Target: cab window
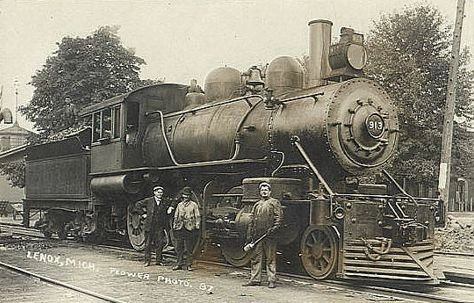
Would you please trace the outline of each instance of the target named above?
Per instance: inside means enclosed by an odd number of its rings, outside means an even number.
[[[101,135],[101,116],[100,112],[97,112],[93,114],[93,122],[92,120],[93,126],[92,125],[93,131],[92,141],[95,142],[96,142],[100,139]]]
[[[102,111],[102,129],[101,138],[109,139],[112,138],[112,118],[111,111],[110,109],[106,109]]]
[[[120,106],[116,106],[113,110],[113,119],[114,123],[112,124],[114,125],[113,130],[113,138],[120,138],[120,132],[121,126],[120,128],[121,122],[121,111]]]
[[[93,142],[104,141],[117,138],[120,138],[121,132],[121,109],[120,105],[112,108],[107,108],[94,113],[92,121],[93,123],[92,127],[93,131]]]

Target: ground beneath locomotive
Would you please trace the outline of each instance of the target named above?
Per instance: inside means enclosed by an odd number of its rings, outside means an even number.
[[[0,243],[0,252],[2,261],[61,281],[127,302],[153,302],[159,299],[160,302],[301,302],[311,302],[316,299],[320,302],[340,302],[350,300],[356,302],[392,302],[394,298],[353,290],[346,290],[310,283],[303,283],[282,278],[278,281],[276,289],[268,289],[265,285],[254,287],[241,287],[249,278],[249,269],[239,269],[197,261],[194,272],[182,271],[172,271],[173,260],[165,258],[166,266],[142,267],[142,253],[133,252],[127,253],[117,250],[112,251],[91,245],[85,245],[71,241],[57,242],[19,239],[8,243]],[[1,283],[0,289],[5,296],[0,297],[0,302],[31,302],[34,297],[34,302],[45,302],[49,288],[43,283],[37,283],[26,288],[13,290],[8,288],[9,283]],[[8,272],[1,268],[0,273],[0,280],[9,276]],[[409,300],[398,300],[402,302],[414,302]],[[64,297],[58,296],[58,302]]]

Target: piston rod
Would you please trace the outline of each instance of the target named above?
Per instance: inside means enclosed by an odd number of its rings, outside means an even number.
[[[306,153],[304,149],[301,145],[300,142],[300,138],[297,136],[293,136],[291,139],[293,146],[294,144],[304,159],[308,164],[320,182],[324,187],[331,197],[335,194],[333,192],[316,167],[312,162],[308,155]]]

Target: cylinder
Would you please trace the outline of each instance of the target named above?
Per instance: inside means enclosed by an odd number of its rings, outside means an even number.
[[[330,68],[328,59],[329,55],[329,50],[331,42],[331,36],[332,22],[325,20],[313,20],[308,23],[309,27],[309,62],[308,71],[309,75],[308,80],[308,87],[321,86],[327,84],[327,81],[323,79],[330,75]]]
[[[141,183],[137,183],[132,181],[129,175],[119,175],[115,176],[111,176],[97,177],[92,179],[91,184],[91,189],[95,194],[100,196],[107,195],[111,193],[126,193],[135,194],[139,192],[141,188]]]
[[[326,225],[330,223],[329,219],[331,215],[330,210],[330,202],[329,200],[324,198],[325,197],[320,197],[320,198],[312,200],[311,201],[311,211],[310,224],[321,225]]]

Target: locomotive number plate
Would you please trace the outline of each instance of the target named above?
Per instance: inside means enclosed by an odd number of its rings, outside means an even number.
[[[383,118],[378,114],[377,113],[373,113],[367,117],[365,124],[366,124],[366,128],[370,136],[376,139],[381,137],[383,135],[384,129],[385,127]]]

